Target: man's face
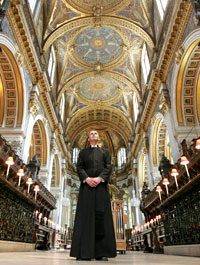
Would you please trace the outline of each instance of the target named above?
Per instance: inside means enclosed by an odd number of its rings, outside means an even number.
[[[93,141],[98,142],[100,138],[99,139],[99,135],[97,131],[92,130],[92,132],[91,130],[89,134],[88,141],[91,142],[92,141],[93,143]]]

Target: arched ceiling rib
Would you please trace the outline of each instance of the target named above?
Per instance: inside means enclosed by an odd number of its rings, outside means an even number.
[[[123,84],[123,89],[120,88],[122,94],[123,92],[128,93],[129,93],[134,91],[137,95],[138,100],[140,103],[141,97],[138,90],[135,86],[129,79],[122,75],[123,74],[113,72],[105,71],[101,71],[101,73],[95,73],[92,71],[89,72],[87,72],[76,75],[71,78],[62,86],[58,92],[57,98],[57,102],[59,102],[64,91],[69,90],[72,92],[70,93],[76,93],[76,89],[73,89],[73,85],[76,84],[81,84],[79,83],[89,77],[96,76],[102,76],[115,80],[119,85],[120,87],[120,84]]]
[[[93,16],[91,17],[82,17],[65,23],[54,30],[44,41],[43,50],[46,51],[54,42],[57,39],[63,35],[67,32],[73,29],[83,27],[87,27],[91,25],[101,26],[103,25],[120,26],[131,31],[143,39],[150,47],[150,48],[154,48],[154,44],[152,39],[148,33],[138,25],[125,19],[111,16],[103,16],[98,20]]]
[[[81,131],[86,129],[90,127],[94,127],[98,129],[102,127],[109,129],[111,128],[117,131],[121,136],[123,138],[126,145],[128,144],[129,136],[130,135],[132,130],[130,122],[126,119],[121,111],[116,111],[114,108],[110,107],[103,107],[99,108],[97,105],[95,109],[94,107],[89,107],[81,109],[71,118],[66,129],[67,134],[69,135],[69,140],[70,138],[72,143],[73,143],[80,132]]]

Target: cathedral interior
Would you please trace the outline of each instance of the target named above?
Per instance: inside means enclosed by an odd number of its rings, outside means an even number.
[[[88,146],[88,132],[94,128],[100,135],[99,145],[108,149],[112,157],[112,173],[109,186],[114,215],[121,220],[116,222],[116,237],[119,242],[118,249],[124,253],[128,249],[159,253],[200,256],[200,131],[200,1],[195,0],[22,0],[0,0],[0,15],[0,251],[13,251],[13,245],[24,251],[25,245],[30,249],[66,248],[70,246],[80,182],[76,170],[76,165],[79,151]]]

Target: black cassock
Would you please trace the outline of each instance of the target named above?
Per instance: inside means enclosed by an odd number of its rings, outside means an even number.
[[[111,158],[109,152],[105,149],[99,147],[95,148],[90,147],[80,151],[77,166],[77,172],[81,182],[76,213],[73,234],[70,256],[80,258],[92,258],[90,259],[101,257],[116,257],[116,245],[114,231],[108,186],[108,179],[111,173]],[[93,188],[83,181],[88,177],[97,177],[99,176],[105,181],[100,183],[97,187]]]

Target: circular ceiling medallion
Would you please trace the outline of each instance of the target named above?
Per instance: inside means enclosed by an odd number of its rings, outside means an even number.
[[[79,91],[79,95],[87,100],[92,101],[98,101],[96,100],[103,101],[107,100],[106,101],[110,100],[114,98],[119,94],[118,83],[115,81],[114,80],[103,77],[88,77],[88,78],[81,82],[80,85]]]
[[[112,29],[108,27],[88,27],[81,32],[75,37],[74,42],[74,50],[76,57],[88,64],[108,64],[116,59],[122,54],[123,50],[123,41],[121,37],[117,32]]]

